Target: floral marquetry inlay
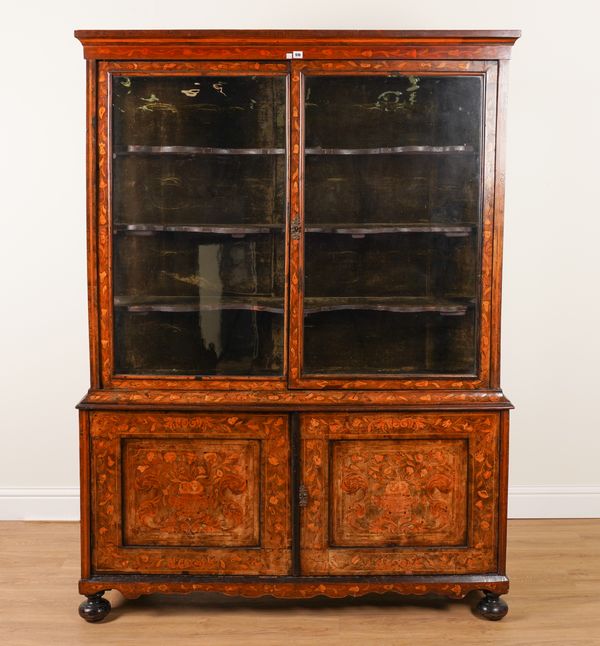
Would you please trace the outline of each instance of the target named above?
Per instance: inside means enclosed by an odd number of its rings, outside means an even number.
[[[384,413],[362,414],[323,413],[302,415],[302,474],[308,497],[302,513],[302,573],[308,575],[396,574],[463,574],[493,571],[497,564],[496,531],[498,508],[498,460],[499,414],[455,414],[449,413],[413,415]]]
[[[467,445],[463,440],[441,441],[386,440],[382,441],[350,441],[334,442],[332,449],[332,481],[341,485],[333,496],[332,544],[339,546],[367,545],[462,545],[466,543]]]
[[[202,415],[147,413],[93,413],[91,417],[91,438],[92,514],[96,539],[92,555],[92,565],[95,572],[131,572],[151,574],[186,572],[201,574],[289,574],[291,562],[291,542],[289,480],[289,441],[286,417],[260,414]]]
[[[126,441],[124,450],[125,540],[128,545],[144,545],[255,546],[259,543],[259,512],[260,445],[256,440],[241,441],[187,440],[158,442],[151,440]]]

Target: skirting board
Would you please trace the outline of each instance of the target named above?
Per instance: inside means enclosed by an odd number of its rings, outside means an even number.
[[[509,518],[600,518],[600,485],[595,486],[514,486],[509,489]],[[79,519],[79,489],[71,487],[63,488],[0,488],[0,520],[34,520],[57,521],[75,521]]]
[[[79,487],[50,488],[38,487],[30,488],[0,488],[0,520],[33,520],[56,521],[78,521],[80,516],[79,503]]]
[[[509,487],[508,508],[508,517],[514,519],[523,518],[600,518],[600,485],[579,486],[573,485],[546,485],[544,486],[517,486]]]

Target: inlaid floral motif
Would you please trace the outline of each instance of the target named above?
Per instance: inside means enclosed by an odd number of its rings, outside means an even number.
[[[483,577],[469,577],[469,580],[457,580],[445,583],[433,580],[425,582],[421,576],[420,582],[407,580],[390,582],[383,580],[376,582],[339,582],[299,579],[293,582],[251,582],[247,581],[236,583],[213,581],[194,582],[181,580],[166,583],[158,581],[129,581],[104,579],[91,581],[81,580],[79,587],[80,594],[92,594],[110,589],[118,589],[126,598],[133,599],[145,594],[156,593],[166,593],[181,594],[202,591],[218,592],[227,595],[250,597],[257,597],[268,595],[276,597],[302,599],[321,595],[334,598],[349,596],[356,597],[374,593],[381,594],[393,592],[398,594],[417,595],[433,593],[452,598],[462,598],[472,591],[484,588],[497,594],[508,593],[509,583],[505,576],[485,576]]]
[[[90,422],[93,533],[95,538],[92,554],[93,573],[112,572],[147,574],[176,573],[280,575],[289,573],[291,562],[291,542],[289,480],[289,445],[287,419],[283,416],[254,414],[203,414],[123,413],[92,413]],[[207,487],[200,476],[209,468],[218,481]],[[152,546],[123,544],[123,537],[135,541],[146,538]],[[221,533],[220,539],[209,540],[209,526]],[[203,513],[197,510],[209,496],[214,499]],[[154,525],[167,519],[168,532]],[[256,481],[245,476],[251,468]],[[201,517],[206,525],[195,524]],[[152,476],[161,477],[161,486]],[[256,537],[260,518],[259,542]]]
[[[139,391],[117,390],[94,390],[89,393],[81,404],[82,408],[100,409],[102,406],[143,405],[147,407],[174,406],[199,407],[214,406],[259,405],[267,407],[297,410],[305,408],[324,408],[329,405],[360,406],[365,405],[390,408],[397,408],[408,405],[433,408],[441,404],[447,407],[468,408],[472,409],[489,407],[495,410],[512,407],[501,391],[454,391],[443,390],[428,392],[381,390],[377,391],[293,390],[279,392],[205,391],[147,390]]]
[[[332,542],[336,545],[455,545],[464,544],[466,539],[466,443],[462,441],[440,441],[389,440],[385,441],[357,441],[335,442],[332,451],[332,481],[340,484],[340,490],[333,500]]]
[[[303,478],[308,494],[308,502],[302,513],[302,572],[307,575],[376,574],[464,574],[496,571],[497,559],[499,413],[360,414],[303,414],[301,423]],[[351,472],[352,456],[362,456],[367,461],[355,474]],[[368,468],[379,463],[381,470],[391,468],[388,479]],[[405,545],[400,536],[408,516],[414,519],[408,528]],[[380,530],[393,540],[380,540],[371,526]],[[386,510],[392,510],[393,523],[386,523]],[[444,455],[436,463],[431,460],[437,451]],[[421,476],[420,465],[431,470]],[[423,455],[422,463],[416,458]]]
[[[124,454],[125,488],[125,539],[128,544],[250,546],[259,544],[259,496],[260,458],[258,441],[226,441],[186,440],[174,442],[139,441],[126,442]]]

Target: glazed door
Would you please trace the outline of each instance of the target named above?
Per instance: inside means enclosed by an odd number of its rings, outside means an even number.
[[[461,574],[495,572],[497,565],[498,536],[499,414],[424,414],[420,415],[323,413],[301,416],[301,476],[306,495],[301,510],[301,570],[304,575],[354,575]]]
[[[100,273],[102,357],[104,385],[135,387],[231,387],[232,380],[247,388],[282,388],[285,380],[287,176],[287,64],[232,63],[102,63],[99,86],[100,216],[99,249],[103,269]]]
[[[494,148],[496,64],[433,62],[377,62],[293,63],[292,94],[301,109],[292,121],[293,162],[292,213],[291,373],[293,386],[310,388],[453,387],[477,387],[488,381],[490,364],[489,346],[490,326],[494,156],[485,157],[486,147]]]
[[[290,573],[291,545],[289,479],[290,458],[287,417],[274,415],[206,415],[143,413],[92,413],[90,426],[91,464],[91,502],[93,533],[92,566],[95,573],[177,574],[281,575]]]

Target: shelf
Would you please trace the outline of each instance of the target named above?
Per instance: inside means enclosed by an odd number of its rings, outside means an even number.
[[[355,238],[362,238],[368,235],[406,233],[438,233],[446,235],[448,237],[464,237],[470,235],[475,225],[457,225],[435,224],[413,223],[397,224],[373,223],[342,223],[340,224],[325,224],[315,225],[307,224],[305,227],[305,233],[319,233],[349,235]]]
[[[384,147],[372,148],[321,148],[319,147],[305,148],[305,155],[374,155],[397,154],[442,154],[465,153],[474,153],[474,147],[470,145],[440,146],[413,146]]]
[[[470,235],[475,225],[456,225],[412,223],[400,224],[366,223],[357,224],[351,223],[306,225],[305,233],[316,233],[350,235],[356,238],[362,238],[367,235],[409,233],[434,233],[443,234],[449,237],[464,237]],[[234,237],[256,234],[266,234],[284,231],[284,224],[249,224],[231,225],[227,224],[185,225],[133,224],[115,223],[114,228],[115,233],[123,232],[132,234],[145,235],[168,232],[198,234],[230,235]]]
[[[304,301],[304,314],[309,315],[324,312],[350,310],[369,311],[386,311],[398,313],[438,313],[443,315],[460,316],[464,315],[472,301],[468,300],[457,301],[453,300],[433,299],[425,297],[306,297]],[[157,297],[137,298],[116,296],[114,300],[115,307],[123,308],[130,312],[137,313],[159,312],[182,313],[205,311],[237,310],[260,311],[283,314],[283,297],[250,296],[226,296],[221,298],[211,297],[204,299],[185,297]]]
[[[243,295],[244,296],[229,296],[200,298],[180,297],[157,297],[135,298],[116,296],[114,300],[115,307],[123,308],[130,312],[137,313],[159,312],[180,313],[207,311],[239,310],[260,311],[282,314],[284,310],[283,297]]]
[[[242,237],[253,234],[267,234],[284,230],[284,224],[236,225],[222,225],[218,224],[196,225],[171,225],[149,224],[130,224],[116,223],[114,226],[114,232],[122,232],[139,235],[152,235],[156,233],[171,232],[197,234],[209,234],[230,235],[234,237]]]
[[[116,155],[139,154],[162,155],[183,155],[187,156],[194,155],[284,155],[286,151],[285,148],[223,148],[209,147],[187,146],[153,146],[129,145],[116,148],[113,153]]]
[[[453,300],[433,299],[425,297],[305,297],[304,302],[304,314],[308,315],[325,312],[348,310],[357,310],[386,311],[400,313],[438,313],[443,315],[460,316],[464,315],[472,301],[468,300],[455,301]]]
[[[228,148],[185,146],[153,146],[129,145],[116,148],[113,154],[118,155],[138,154],[165,155],[285,155],[285,148]],[[362,148],[332,148],[310,147],[304,149],[305,155],[374,155],[397,154],[438,154],[471,153],[475,152],[474,146],[468,145],[437,146],[409,146]]]

